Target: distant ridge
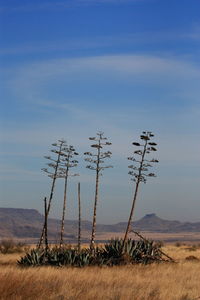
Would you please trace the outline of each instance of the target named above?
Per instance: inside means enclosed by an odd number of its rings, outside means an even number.
[[[43,217],[37,210],[33,209],[9,208],[0,208],[0,238],[37,238],[40,236],[41,230],[43,223]],[[175,221],[166,220],[159,218],[156,214],[152,213],[153,214],[148,214],[139,220],[132,223],[133,229],[140,231],[144,231],[166,233],[193,232],[200,232],[200,222],[195,223]],[[97,224],[97,231],[102,233],[111,232],[115,233],[124,231],[126,227],[127,222],[122,222],[115,224],[111,225]],[[75,239],[77,234],[77,220],[67,220],[65,223],[65,238],[71,239]],[[49,226],[48,230],[50,238],[57,240],[60,227],[60,220],[50,218],[48,221]],[[82,221],[82,231],[89,234],[92,225],[90,221]]]

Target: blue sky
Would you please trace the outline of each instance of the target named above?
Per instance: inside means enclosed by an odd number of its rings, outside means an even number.
[[[156,167],[157,178],[149,180],[147,184],[141,187],[134,218],[138,218],[147,213],[155,212],[163,218],[199,221],[200,143],[200,97],[200,20],[199,16],[200,2],[195,0],[167,0],[82,0],[44,1],[0,0],[0,54],[1,80],[0,163],[0,176],[1,180],[0,207],[19,207],[43,209],[42,198],[49,193],[49,181],[41,171],[45,164],[44,154],[48,154],[51,143],[60,138],[65,138],[69,143],[74,145],[80,154],[80,164],[77,170],[80,174],[84,218],[91,219],[94,189],[94,177],[90,170],[85,169],[82,153],[89,150],[88,137],[94,135],[97,130],[103,130],[113,143],[112,148],[114,169],[105,171],[101,181],[98,222],[112,223],[127,220],[131,203],[132,188],[127,172],[128,162],[126,158],[133,150],[131,142],[137,140],[141,130],[152,130],[155,134],[155,140],[158,144],[157,158],[161,161]],[[68,218],[73,219],[77,214],[76,198],[77,178],[72,180],[69,189]],[[63,182],[59,181],[57,187],[52,216],[60,217],[63,188]]]

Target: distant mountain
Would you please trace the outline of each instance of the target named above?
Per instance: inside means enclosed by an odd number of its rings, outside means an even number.
[[[199,232],[200,230],[200,222],[196,223],[183,222],[177,221],[166,220],[159,218],[156,214],[152,213],[153,214],[148,214],[139,220],[132,223],[132,227],[137,231],[161,232],[166,233],[188,232]],[[123,222],[112,225],[101,225],[101,224],[97,226],[98,231],[107,232],[121,232],[125,230],[127,224],[126,222]]]
[[[44,217],[35,209],[2,208],[0,208],[0,238],[6,238],[10,237],[15,238],[39,238],[43,224]],[[137,221],[133,222],[132,227],[137,231],[161,232],[166,233],[191,232],[200,232],[200,222],[196,223],[184,222],[165,220],[160,218],[154,214],[148,214],[144,216],[144,217]],[[123,222],[111,225],[99,224],[97,226],[97,231],[102,233],[111,232],[115,233],[120,232],[124,232],[127,224],[126,222]],[[60,220],[49,218],[48,221],[48,228],[49,238],[56,240],[58,240],[60,227]],[[77,234],[77,221],[73,220],[67,220],[65,223],[65,238],[72,239],[76,238]],[[90,232],[92,227],[92,222],[85,220],[87,221],[82,221],[82,227],[83,235],[88,236]]]
[[[0,208],[0,238],[12,237],[13,238],[39,238],[43,224],[44,218],[37,210],[31,209],[27,209],[5,208]],[[60,226],[60,221],[55,219],[48,219],[48,232],[50,238],[57,239]],[[64,236],[70,238],[74,239],[75,235],[77,221],[66,221],[66,232],[70,233]]]

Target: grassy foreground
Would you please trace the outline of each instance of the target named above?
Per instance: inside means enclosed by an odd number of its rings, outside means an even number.
[[[88,300],[93,299],[98,300],[102,299],[117,300],[178,300],[187,300],[200,299],[200,260],[185,260],[189,256],[194,256],[200,259],[200,249],[186,246],[182,247],[169,246],[163,249],[170,255],[177,259],[178,263],[154,264],[145,266],[139,265],[112,267],[105,267],[101,268],[97,267],[77,268],[55,268],[51,267],[31,268],[19,268],[15,263],[19,256],[15,254],[0,255],[0,299],[13,300],[37,299],[39,300],[44,299],[71,300],[79,299]]]

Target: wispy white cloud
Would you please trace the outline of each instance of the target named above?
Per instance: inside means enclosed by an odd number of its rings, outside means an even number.
[[[187,32],[181,35],[182,39],[183,38],[189,39],[195,41],[200,41],[200,24],[196,24],[194,25],[193,25],[191,29]]]
[[[39,181],[43,180],[43,177],[40,170],[36,171],[31,170],[31,168],[30,166],[25,169],[25,168],[18,167],[14,168],[15,167],[10,167],[9,165],[5,165],[4,167],[1,166],[0,174],[0,178],[2,181],[5,180],[15,180],[34,181]]]
[[[62,101],[55,101],[48,92],[49,87],[58,85],[63,87],[71,83],[72,78],[76,82],[84,83],[89,88],[92,83],[100,80],[104,82],[117,80],[123,82],[146,84],[151,84],[151,86],[167,86],[173,97],[190,101],[195,99],[199,92],[200,68],[192,62],[184,58],[176,57],[134,54],[135,55],[111,55],[61,59],[55,59],[35,62],[7,70],[7,86],[14,97],[25,103],[33,103],[38,104],[41,108],[44,107],[63,109],[81,118],[89,119],[92,118],[91,113],[83,113],[78,106],[70,105],[74,102],[80,103],[83,99],[70,98],[66,96]]]
[[[15,156],[21,157],[19,156],[24,157],[33,157],[31,158],[35,157],[36,158],[41,157],[41,153],[39,152],[20,152],[22,151],[18,152],[20,151],[11,152],[7,151],[5,152],[1,151],[0,154],[1,157],[17,157]]]
[[[25,169],[13,168],[12,168],[7,166],[3,168],[1,167],[0,173],[5,175],[6,174],[21,174],[25,175],[38,176],[38,174],[41,172],[33,172],[35,171]]]
[[[89,49],[106,47],[112,45],[118,44],[123,42],[127,42],[133,40],[132,36],[129,35],[124,37],[120,36],[102,36],[90,38],[83,38],[67,40],[58,40],[51,42],[52,41],[46,42],[42,42],[35,44],[29,44],[13,45],[12,47],[6,48],[1,48],[0,51],[0,55],[15,55],[35,53],[41,53],[58,52],[75,50],[80,49]]]
[[[183,110],[179,114],[174,116],[174,119],[169,116],[165,120],[165,114],[159,116],[160,111],[150,111],[149,107],[144,107],[142,111],[138,108],[130,109],[112,110],[112,107],[108,107],[106,114],[96,112],[94,107],[88,108],[81,99],[71,99],[65,95],[65,99],[59,100],[48,94],[48,89],[52,85],[60,84],[64,77],[63,83],[65,86],[68,78],[77,78],[77,76],[90,88],[92,78],[99,78],[100,74],[111,81],[118,77],[124,82],[130,81],[131,82],[140,81],[144,87],[146,82],[150,82],[154,87],[158,86],[165,85],[167,79],[169,86],[175,83],[181,87],[181,92],[187,91],[188,95],[188,103],[191,101],[190,94],[194,89],[194,83],[196,82],[195,86],[199,86],[200,74],[200,69],[191,62],[172,57],[165,57],[145,55],[112,55],[108,56],[87,57],[71,59],[62,59],[50,60],[26,65],[17,69],[12,73],[11,86],[14,96],[19,99],[21,104],[29,108],[31,113],[34,108],[38,111],[44,108],[44,112],[48,109],[54,113],[53,118],[42,120],[42,118],[36,123],[31,123],[24,128],[23,125],[8,126],[1,134],[1,140],[4,144],[9,142],[26,145],[36,145],[45,153],[45,147],[59,138],[70,138],[69,142],[79,147],[82,152],[87,151],[88,145],[88,135],[92,134],[97,130],[103,130],[112,138],[113,144],[113,152],[116,160],[121,159],[131,153],[131,147],[130,142],[140,134],[141,126],[145,127],[150,126],[152,130],[158,133],[158,138],[162,149],[161,161],[165,164],[171,163],[176,164],[184,164],[193,163],[198,160],[199,154],[198,136],[195,130],[192,134],[186,131],[183,136],[173,126],[189,124],[198,118],[199,106],[195,105],[191,103],[192,108],[189,112],[187,105],[187,111]],[[190,145],[195,141],[196,147],[191,149]],[[60,117],[63,112],[65,117]],[[156,121],[150,122],[150,118]]]
[[[57,1],[52,1],[40,3],[36,3],[32,4],[28,3],[29,4],[18,5],[14,4],[13,6],[0,6],[0,13],[3,12],[25,12],[42,10],[63,9],[67,9],[79,6],[88,6],[106,4],[118,4],[135,3],[147,1],[153,1],[151,0],[69,0]]]
[[[22,67],[17,67],[17,77],[15,80],[17,87],[22,80],[24,86],[25,82],[33,83],[33,79],[38,82],[42,79],[48,79],[69,74],[69,76],[74,76],[75,73],[80,74],[86,74],[94,72],[98,72],[99,74],[103,71],[105,76],[108,71],[114,76],[127,76],[134,75],[138,76],[141,74],[144,76],[158,76],[158,78],[163,75],[173,78],[179,76],[180,80],[184,78],[199,78],[200,74],[200,68],[193,63],[192,62],[175,57],[167,57],[148,55],[139,55],[113,55],[97,56],[66,59],[54,59],[26,65]]]
[[[90,37],[80,37],[67,39],[48,41],[42,41],[34,43],[14,44],[9,47],[0,48],[0,55],[18,55],[36,53],[57,53],[69,52],[73,50],[85,50],[100,49],[114,47],[124,47],[130,46],[157,45],[164,42],[179,43],[186,40],[200,41],[200,25],[195,25],[197,26],[193,27],[186,32],[176,31],[151,31],[135,32],[123,34],[103,35],[97,35]],[[156,53],[156,46],[152,53]]]
[[[183,93],[190,100],[191,94],[195,92],[194,98],[197,94],[199,85],[197,84],[200,79],[200,69],[191,62],[175,57],[166,57],[146,55],[112,55],[108,56],[85,57],[70,59],[58,59],[43,61],[32,64],[28,64],[21,67],[11,70],[9,82],[10,88],[14,97],[18,99],[26,105],[31,104],[33,109],[34,104],[38,108],[44,108],[64,110],[77,119],[93,121],[97,129],[102,119],[98,120],[90,110],[80,108],[81,99],[71,99],[66,96],[62,101],[54,100],[52,96],[48,94],[48,89],[51,85],[55,86],[58,84],[66,85],[69,79],[78,77],[80,82],[84,82],[86,86],[90,87],[91,82],[97,78],[102,77],[104,81],[112,81],[117,78],[124,82],[141,82],[141,84],[150,83],[154,86],[158,85],[162,86],[169,85],[173,86],[176,81],[176,87],[180,87],[179,92]],[[112,121],[122,119],[127,120],[127,116],[122,117],[124,111],[121,111],[121,118],[114,115]],[[34,141],[35,134],[33,133],[32,137]],[[136,115],[142,114],[136,111]],[[52,128],[52,134],[56,131]],[[23,136],[22,132],[19,136]]]
[[[107,48],[111,46],[126,45],[134,45],[142,43],[152,43],[158,40],[160,41],[173,38],[172,35],[166,33],[159,34],[161,33],[144,32],[146,33],[135,33],[112,35],[108,35],[98,36],[96,35],[91,38],[76,38],[65,40],[66,39],[50,41],[45,42],[41,41],[39,43],[29,44],[31,43],[16,45],[16,44],[6,48],[0,48],[0,55],[17,55],[35,53],[47,53],[51,52],[52,53],[56,52],[57,53],[65,51],[79,50],[90,49],[94,49],[99,48],[97,49]]]

